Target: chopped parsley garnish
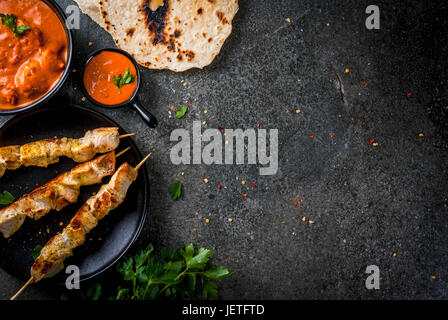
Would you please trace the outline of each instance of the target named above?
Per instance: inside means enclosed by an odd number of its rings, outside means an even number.
[[[119,75],[118,77],[114,76],[113,77],[113,82],[115,86],[119,89],[119,93],[121,94],[121,90],[122,86],[127,84],[131,84],[135,82],[136,77],[135,75],[131,75],[130,70],[130,68],[128,67],[124,75],[120,74]]]
[[[19,37],[19,36],[23,35],[24,32],[30,29],[30,27],[24,25],[16,26],[17,24],[17,18],[15,15],[11,14],[0,14],[2,24],[7,27],[11,29],[15,36]]]

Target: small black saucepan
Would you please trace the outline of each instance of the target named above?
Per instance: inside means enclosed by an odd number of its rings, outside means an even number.
[[[140,88],[141,82],[141,77],[137,62],[135,60],[131,55],[124,51],[116,48],[105,48],[96,51],[89,55],[83,67],[81,74],[81,87],[85,95],[90,102],[98,106],[109,109],[115,109],[127,106],[133,107],[138,113],[149,127],[153,128],[157,127],[158,123],[157,119],[148,111],[142,107],[138,99],[138,92]],[[126,101],[122,103],[114,105],[106,105],[99,102],[92,97],[88,92],[86,88],[83,80],[85,71],[87,66],[95,56],[105,51],[110,51],[119,53],[123,55],[129,59],[134,65],[137,73],[136,80],[137,78],[137,84],[134,92],[130,98]]]

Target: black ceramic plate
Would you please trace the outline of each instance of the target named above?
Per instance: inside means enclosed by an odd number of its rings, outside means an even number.
[[[87,237],[86,244],[74,250],[74,256],[66,260],[66,265],[77,265],[80,269],[81,280],[89,279],[111,267],[127,250],[139,235],[147,215],[149,191],[147,173],[144,165],[140,170],[138,179],[131,186],[124,202],[116,209],[110,212]],[[15,116],[3,125],[0,131],[0,146],[26,143],[56,136],[77,138],[83,136],[87,130],[100,127],[119,127],[119,125],[103,115],[78,106],[66,106],[60,104],[54,107],[50,106],[28,113]],[[95,192],[99,190],[100,184],[92,186],[82,187],[78,203],[70,205],[59,212],[53,211],[37,222],[27,218],[22,227],[12,236],[6,240],[0,234],[0,267],[20,279],[27,280],[30,276],[30,268],[33,263],[32,252],[36,245],[44,245],[53,235],[62,230],[83,203]],[[70,170],[76,163],[70,159],[61,158],[59,163],[52,165],[47,168],[29,167],[7,172],[0,180],[0,192],[7,190],[17,198],[54,178],[60,173]],[[121,140],[117,151],[123,150],[130,145],[131,149],[117,159],[117,167],[125,161],[134,166],[138,164],[143,157],[129,137]],[[64,278],[64,271],[53,279],[59,282]],[[104,184],[109,181],[109,176],[103,179]],[[120,134],[127,133],[120,128]]]

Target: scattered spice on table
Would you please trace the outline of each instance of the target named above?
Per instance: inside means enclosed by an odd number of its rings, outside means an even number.
[[[335,136],[335,133],[330,133],[330,136],[333,137]]]
[[[253,183],[251,183],[251,187],[254,188],[257,186]]]
[[[247,197],[247,193],[243,193],[242,195],[245,199]]]
[[[217,188],[220,189],[222,188],[221,184],[217,184]]]
[[[363,86],[367,86],[368,85],[367,82],[363,82],[362,84]]]
[[[314,138],[314,133],[310,133],[309,137],[310,135],[310,138]]]
[[[408,94],[408,97],[411,97],[413,95],[412,92],[408,92],[407,96]]]

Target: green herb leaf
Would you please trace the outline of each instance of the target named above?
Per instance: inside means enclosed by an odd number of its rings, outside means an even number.
[[[200,248],[195,256],[190,256],[190,252],[189,251],[187,255],[187,249],[184,256],[186,263],[188,269],[204,269],[205,265],[208,261],[210,256],[212,255],[213,251],[207,249],[201,248]],[[188,248],[187,246],[186,249]]]
[[[129,295],[129,289],[125,288],[118,287],[118,291],[115,300],[129,300],[130,296]]]
[[[175,181],[174,183],[170,185],[169,190],[170,195],[173,201],[177,199],[181,196],[181,192],[182,184],[180,181]]]
[[[145,250],[141,250],[135,257],[135,261],[136,267],[137,268],[143,265],[149,257],[151,253],[152,253],[154,249],[151,243]]]
[[[207,300],[208,299],[213,300],[217,300],[219,299],[218,292],[218,287],[216,283],[211,281],[204,281],[203,285],[202,294],[203,299]]]
[[[179,106],[177,110],[176,115],[175,115],[177,119],[180,119],[184,117],[188,109],[188,106]]]
[[[120,95],[122,86],[126,84],[130,84],[135,82],[136,77],[135,75],[131,75],[130,70],[130,68],[128,67],[123,77],[120,73],[118,77],[114,76],[113,75],[112,81],[113,79],[113,83],[119,90]]]
[[[15,36],[21,36],[25,31],[30,30],[30,27],[23,25],[16,27],[17,22],[17,18],[15,15],[11,14],[0,14],[2,24],[7,27],[11,29]]]
[[[220,280],[225,278],[231,275],[232,273],[226,268],[222,266],[217,266],[217,267],[207,270],[203,273],[204,276],[210,279],[216,280]]]
[[[36,245],[32,252],[32,256],[35,261],[38,258],[43,247],[42,245]]]
[[[22,25],[18,27],[13,31],[16,36],[21,36],[25,31],[30,30],[30,27],[23,25]]]
[[[92,300],[99,300],[102,294],[102,287],[100,283],[96,283],[86,291],[86,298]]]
[[[134,280],[135,278],[135,273],[133,269],[133,259],[132,257],[126,260],[122,263],[117,266],[117,270],[123,277],[125,281]]]
[[[5,190],[1,193],[0,194],[0,205],[7,205],[13,203],[15,199],[13,195],[9,192]]]

